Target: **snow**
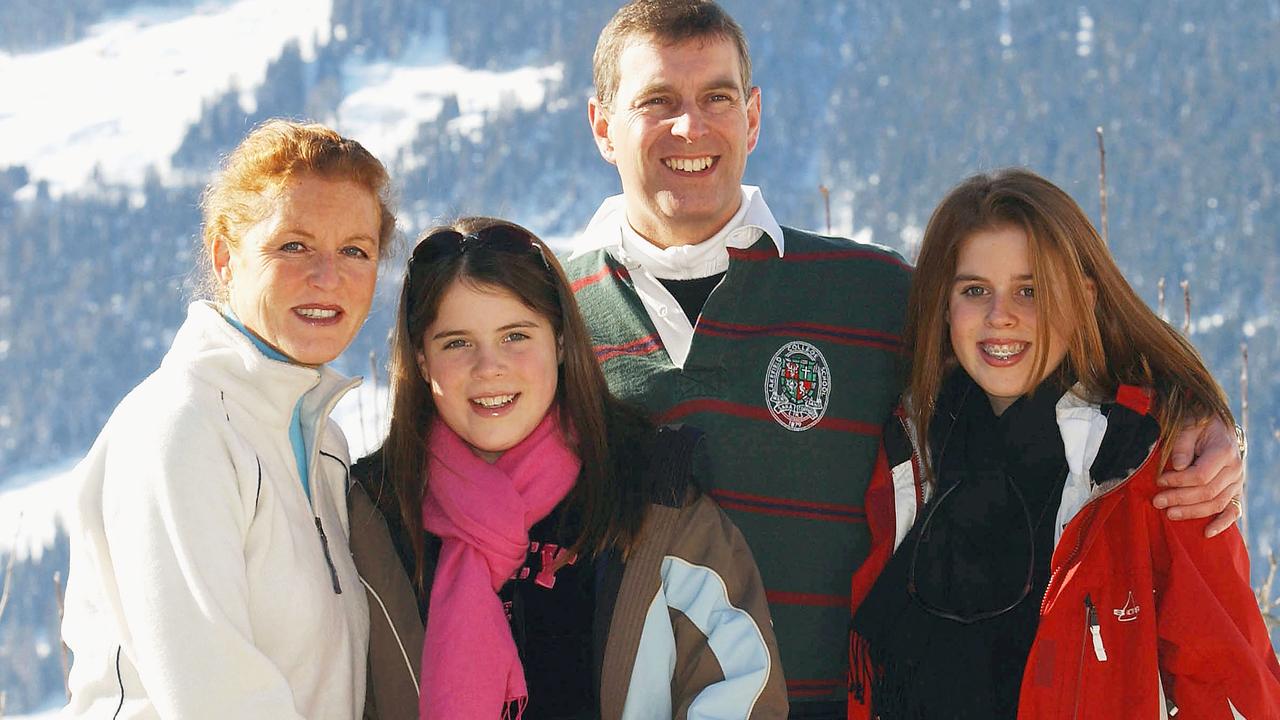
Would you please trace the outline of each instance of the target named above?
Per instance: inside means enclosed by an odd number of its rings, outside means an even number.
[[[138,6],[93,26],[84,40],[45,51],[12,55],[0,53],[0,137],[20,137],[22,142],[0,144],[0,167],[24,165],[33,179],[23,196],[34,194],[34,181],[45,180],[55,197],[78,190],[97,177],[106,182],[140,186],[151,167],[172,184],[173,170],[170,161],[192,123],[199,119],[204,105],[231,89],[239,90],[241,108],[252,112],[254,91],[263,81],[267,67],[290,41],[297,42],[305,60],[314,56],[316,42],[328,43],[332,0],[207,0],[192,10]],[[543,104],[549,86],[563,79],[563,66],[526,67],[503,72],[468,69],[448,59],[443,13],[437,13],[434,33],[418,39],[394,62],[351,56],[343,65],[343,93],[333,124],[397,170],[412,169],[420,162],[405,152],[422,124],[434,120],[451,96],[457,99],[460,115],[450,128],[474,136],[482,131],[486,115],[508,107],[531,109]]]
[[[44,702],[39,709],[29,714],[16,715],[4,714],[4,720],[55,720],[61,716],[61,709],[68,703],[60,691]]]
[[[389,426],[390,413],[389,392],[387,386],[375,383],[366,378],[362,385],[349,392],[341,399],[331,415],[332,420],[341,427],[348,443],[350,458],[355,461],[380,446]]]
[[[448,57],[442,13],[437,13],[432,34],[416,39],[396,61],[368,61],[358,57],[348,59],[343,66],[343,84],[347,94],[338,107],[336,125],[340,132],[359,141],[376,156],[400,171],[412,169],[420,163],[410,155],[401,155],[401,150],[407,150],[421,125],[437,118],[449,97],[456,97],[460,116],[451,123],[451,129],[467,133],[478,133],[482,129],[486,114],[505,108],[535,109],[544,103],[549,85],[559,82],[563,76],[563,67],[559,64],[537,67],[526,67],[504,72],[470,69],[452,62]]]
[[[189,125],[200,118],[202,105],[234,87],[242,91],[241,104],[251,110],[253,88],[261,84],[267,66],[289,41],[296,41],[305,59],[313,56],[315,41],[327,42],[332,0],[275,0],[271,2],[218,0],[187,8],[134,7],[93,26],[84,40],[45,51],[12,55],[0,53],[0,137],[22,138],[21,142],[0,143],[0,166],[25,165],[34,180],[47,180],[55,196],[80,187],[99,169],[104,180],[139,185],[152,165],[164,176],[170,171],[169,159],[179,147]]]
[[[39,560],[65,526],[63,520],[67,502],[71,495],[72,471],[79,458],[75,457],[50,466],[0,478],[0,555],[7,557],[13,552],[18,561]]]

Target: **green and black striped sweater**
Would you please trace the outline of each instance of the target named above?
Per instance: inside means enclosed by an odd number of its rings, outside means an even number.
[[[595,349],[614,394],[648,409],[660,423],[684,422],[705,430],[711,465],[712,493],[747,538],[765,581],[792,705],[843,702],[846,696],[850,579],[869,551],[862,499],[873,468],[881,426],[900,394],[904,362],[901,336],[910,277],[910,267],[891,249],[784,228],[784,257],[779,258],[774,243],[764,235],[748,250],[731,249],[727,274],[708,299],[697,324],[684,368],[673,366],[633,286],[628,269],[606,250],[594,250],[565,263],[592,336]]]

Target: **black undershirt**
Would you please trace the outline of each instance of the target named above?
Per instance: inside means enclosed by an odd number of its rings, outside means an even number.
[[[670,292],[688,318],[691,325],[696,323],[709,296],[724,276],[724,271],[710,276],[688,280],[670,279],[658,279],[661,284]]]

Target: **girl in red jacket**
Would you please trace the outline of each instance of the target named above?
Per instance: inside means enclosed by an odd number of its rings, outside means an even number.
[[[907,397],[885,430],[880,461],[865,502],[873,555],[855,577],[850,716],[892,720],[924,718],[1280,718],[1280,670],[1250,587],[1246,551],[1237,528],[1205,539],[1201,522],[1172,523],[1150,503],[1174,431],[1196,417],[1232,422],[1226,399],[1190,344],[1151,312],[1130,287],[1084,213],[1064,191],[1029,171],[1015,169],[971,178],[955,188],[935,211],[924,236],[909,304],[907,339],[913,362]]]

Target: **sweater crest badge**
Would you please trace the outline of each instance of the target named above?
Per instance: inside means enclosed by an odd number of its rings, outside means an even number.
[[[827,360],[816,346],[804,341],[793,341],[784,345],[774,354],[767,367],[765,383],[765,402],[772,416],[786,430],[800,432],[813,427],[822,419],[829,405],[831,390],[831,374]]]

